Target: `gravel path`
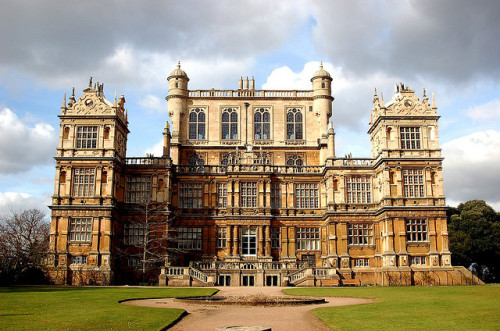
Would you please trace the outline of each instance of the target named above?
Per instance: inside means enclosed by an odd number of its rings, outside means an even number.
[[[187,311],[188,315],[168,330],[214,330],[219,327],[226,326],[262,326],[271,327],[273,331],[286,330],[331,330],[309,312],[317,307],[326,307],[361,304],[374,302],[373,299],[328,297],[325,304],[306,305],[302,306],[268,307],[226,306],[190,304],[175,302],[171,299],[153,299],[126,301],[122,304],[141,306],[169,308],[179,308]],[[284,288],[276,287],[222,287],[216,295],[223,296],[244,296],[262,294],[270,296],[286,296],[280,291]]]

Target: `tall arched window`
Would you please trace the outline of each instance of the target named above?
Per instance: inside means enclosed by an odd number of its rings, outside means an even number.
[[[204,109],[198,108],[193,108],[195,109],[191,109],[189,116],[189,139],[205,139],[205,114]]]
[[[254,137],[256,140],[265,139],[270,139],[270,118],[269,109],[263,108],[259,108],[255,110],[254,119]]]
[[[235,108],[226,108],[223,110],[222,117],[222,139],[238,139],[238,115]]]
[[[300,109],[296,108],[290,108],[287,112],[287,139],[303,139],[303,131],[302,114]]]

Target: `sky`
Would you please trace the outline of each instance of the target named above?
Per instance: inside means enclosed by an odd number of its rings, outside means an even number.
[[[179,61],[189,77],[189,89],[237,89],[240,76],[255,76],[257,89],[311,89],[310,79],[321,61],[332,76],[333,110],[337,157],[351,152],[354,158],[371,156],[368,126],[374,88],[390,101],[396,83],[403,82],[421,97],[424,87],[429,95],[434,92],[440,118],[439,136],[444,160],[444,187],[448,205],[453,206],[472,199],[482,199],[500,212],[500,47],[500,1],[421,0],[383,1],[276,1],[264,0],[242,1],[135,1],[131,0],[73,1],[4,0],[0,8],[0,216],[13,209],[40,208],[47,212],[54,189],[55,156],[59,132],[59,115],[64,93],[70,94],[74,86],[77,98],[88,85],[89,77],[104,84],[104,93],[111,101],[116,93],[125,95],[129,118],[128,156],[142,156],[148,153],[161,154],[162,130],[168,118],[165,96],[168,92],[167,77]]]

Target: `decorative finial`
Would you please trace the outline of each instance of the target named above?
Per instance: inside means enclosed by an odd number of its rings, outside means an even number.
[[[75,89],[73,86],[72,91],[72,96],[74,99],[75,95]]]
[[[374,98],[378,98],[376,86],[374,89]]]
[[[117,104],[117,92],[115,89],[114,101],[113,106],[115,106],[116,108]]]
[[[92,86],[92,75],[89,80],[89,86],[87,87],[91,88]]]
[[[180,61],[178,61],[177,67],[179,70],[181,66]]]
[[[62,108],[66,108],[66,92],[64,92],[63,100],[62,107]]]
[[[435,97],[434,93],[432,93],[432,107],[435,108],[436,108]]]
[[[426,98],[426,91],[424,87],[423,90],[423,98]]]
[[[384,103],[383,94],[381,91],[381,107],[384,107]]]
[[[323,64],[321,60],[320,65],[320,69],[323,69]]]

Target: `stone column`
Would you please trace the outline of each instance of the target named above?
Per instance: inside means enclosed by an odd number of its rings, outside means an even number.
[[[264,253],[264,237],[263,226],[258,226],[258,249],[257,254],[258,256],[262,256]]]
[[[267,256],[271,256],[271,233],[270,226],[265,226],[265,255]]]
[[[235,225],[233,228],[233,246],[232,248],[233,254],[231,255],[235,256],[239,255],[239,226]]]
[[[281,254],[280,258],[286,258],[289,256],[288,251],[288,228],[285,226],[284,226],[280,228],[281,248],[282,246]]]
[[[289,227],[288,226],[288,230],[289,248],[289,254],[287,254],[291,257],[295,257],[296,255],[296,238],[295,227],[293,226]]]
[[[226,249],[226,256],[230,256],[232,251],[231,251],[233,243],[232,228],[232,226],[228,225],[226,231],[227,236]]]

